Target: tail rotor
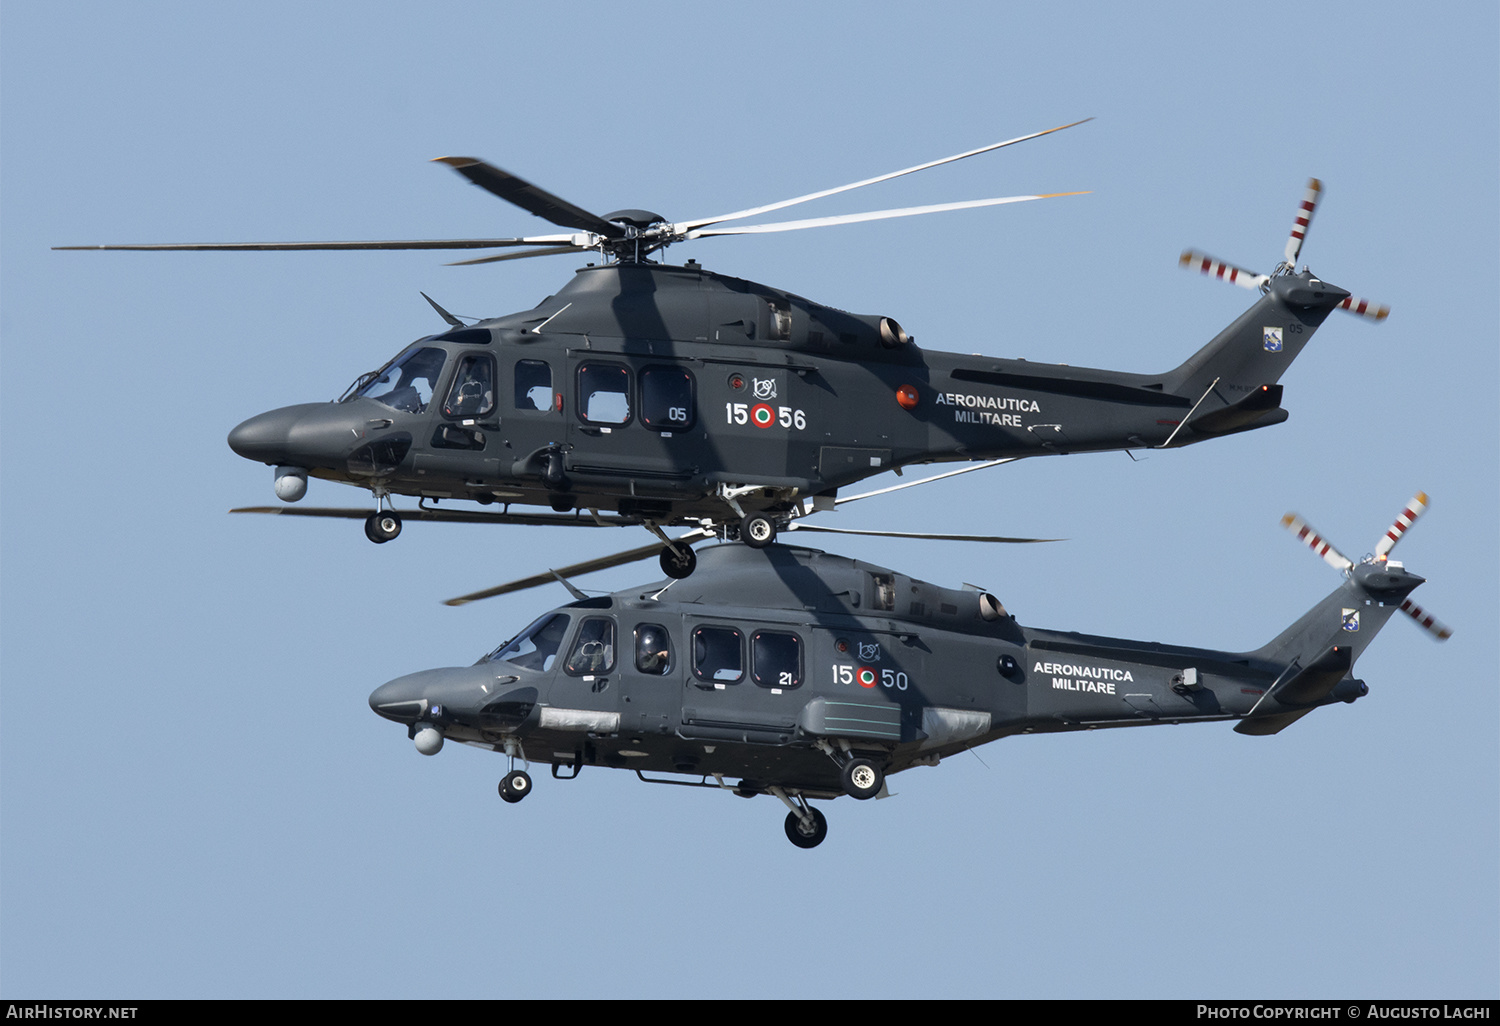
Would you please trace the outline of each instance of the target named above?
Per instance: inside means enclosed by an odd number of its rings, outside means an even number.
[[[1423,579],[1409,575],[1402,564],[1389,559],[1390,552],[1428,507],[1430,498],[1424,493],[1419,491],[1406,505],[1377,544],[1373,554],[1356,563],[1341,554],[1302,518],[1294,513],[1287,513],[1281,523],[1330,565],[1375,591],[1381,591],[1393,586],[1401,586],[1401,591],[1408,591]],[[1399,608],[1437,641],[1447,640],[1453,633],[1451,629],[1402,594]]]
[[[1247,270],[1192,249],[1185,250],[1179,259],[1180,267],[1198,269],[1201,273],[1247,288],[1267,291],[1273,278],[1295,274],[1295,265],[1323,191],[1322,183],[1317,178],[1311,178],[1298,209],[1291,232],[1284,249],[1284,258],[1270,275]],[[1340,308],[1374,321],[1382,321],[1389,315],[1390,307],[1350,295],[1339,304]],[[1311,273],[1304,267],[1304,273]]]

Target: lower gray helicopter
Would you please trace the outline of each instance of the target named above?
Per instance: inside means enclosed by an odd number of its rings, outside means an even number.
[[[799,547],[719,545],[702,552],[706,573],[589,598],[559,575],[578,600],[543,615],[471,667],[426,670],[392,680],[371,693],[370,706],[382,717],[405,724],[420,753],[434,756],[447,738],[506,755],[511,766],[498,786],[501,799],[514,804],[531,792],[530,764],[550,764],[553,778],[573,779],[586,764],[634,770],[643,781],[718,788],[743,797],[770,794],[786,805],[785,835],[799,848],[815,848],[827,835],[827,819],[809,800],[884,797],[888,775],[1015,734],[1226,720],[1249,736],[1275,734],[1318,707],[1357,700],[1369,689],[1351,674],[1354,662],[1395,611],[1405,612],[1440,641],[1452,633],[1407,598],[1424,581],[1387,556],[1428,502],[1419,492],[1364,561],[1349,561],[1292,513],[1282,521],[1347,580],[1269,643],[1251,652],[1232,653],[1022,627],[989,592],[939,587],[860,561]]]

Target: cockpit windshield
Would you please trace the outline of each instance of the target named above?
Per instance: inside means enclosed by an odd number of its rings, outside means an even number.
[[[378,374],[368,375],[369,380],[362,380],[353,391],[355,395],[372,399],[397,410],[416,413],[425,412],[431,400],[447,355],[443,349],[418,342],[409,347]]]
[[[565,614],[553,613],[542,616],[513,639],[489,654],[482,662],[504,662],[528,670],[546,671],[551,669],[568,628],[570,618]]]

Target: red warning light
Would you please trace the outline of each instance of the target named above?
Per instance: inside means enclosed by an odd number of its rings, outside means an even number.
[[[896,398],[898,403],[903,409],[911,411],[918,405],[919,394],[915,386],[903,385],[896,390]]]

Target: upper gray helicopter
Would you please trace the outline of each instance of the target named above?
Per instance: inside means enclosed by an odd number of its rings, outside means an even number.
[[[1367,685],[1352,676],[1353,663],[1393,613],[1403,611],[1441,641],[1452,633],[1408,598],[1423,580],[1387,556],[1428,502],[1419,492],[1366,560],[1354,564],[1290,513],[1282,522],[1347,578],[1340,586],[1270,642],[1250,652],[1213,651],[1022,627],[989,592],[943,588],[856,560],[780,544],[757,551],[738,545],[716,545],[702,554],[709,573],[589,598],[562,579],[578,600],[549,612],[470,667],[429,670],[397,678],[376,689],[368,700],[376,714],[405,725],[419,752],[433,756],[449,739],[506,755],[511,765],[498,790],[508,803],[531,792],[531,763],[550,764],[552,776],[571,780],[585,764],[636,770],[642,780],[720,788],[746,798],[768,793],[787,805],[786,834],[797,847],[812,848],[825,838],[828,821],[809,799],[880,797],[887,776],[1009,735],[1221,720],[1247,735],[1275,734],[1316,708],[1365,696]],[[660,776],[691,773],[698,781]]]
[[[377,370],[359,376],[337,401],[285,407],[248,419],[228,435],[237,454],[275,467],[275,493],[289,503],[304,497],[309,475],[371,490],[375,510],[279,506],[239,511],[360,518],[371,541],[388,542],[408,520],[647,527],[659,542],[595,562],[594,568],[657,555],[668,576],[685,577],[696,563],[691,543],[718,534],[763,547],[796,518],[834,506],[840,487],[913,464],[968,461],[973,469],[1034,455],[1185,445],[1286,420],[1279,378],[1335,306],[1381,320],[1387,312],[1294,266],[1321,187],[1312,181],[1280,263],[1271,275],[1253,274],[1189,251],[1182,262],[1263,293],[1247,311],[1179,367],[1157,374],[1136,374],[922,350],[892,317],[849,314],[772,287],[711,272],[694,262],[669,266],[649,258],[674,243],[712,236],[772,232],[997,205],[1076,193],[1013,196],[736,227],[727,223],[881,182],[1073,127],[1064,125],[865,180],[723,215],[672,222],[650,211],[624,210],[599,216],[473,158],[439,158],[475,185],[573,232],[503,239],[93,246],[64,249],[244,250],[525,248],[463,264],[596,250],[602,257],[533,309],[467,325],[429,299],[450,330],[418,339]],[[505,504],[503,513],[433,507],[444,499]],[[392,495],[419,496],[417,510],[396,511]],[[675,539],[663,533],[669,525],[694,527]],[[513,512],[511,505],[552,508]]]

